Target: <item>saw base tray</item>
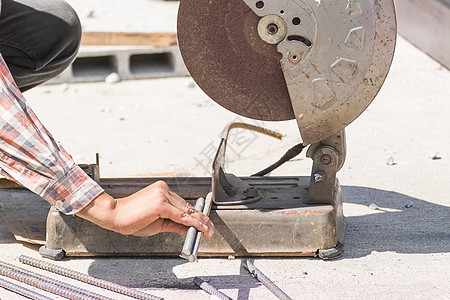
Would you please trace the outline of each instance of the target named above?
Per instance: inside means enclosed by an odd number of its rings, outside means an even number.
[[[212,239],[203,239],[199,251],[199,257],[254,256],[319,256],[325,259],[340,256],[344,232],[344,219],[342,211],[342,195],[339,183],[336,179],[335,196],[331,205],[312,205],[307,203],[309,177],[245,177],[240,179],[258,190],[262,197],[260,201],[238,206],[213,206],[210,217],[215,226],[215,233]],[[78,217],[66,216],[51,208],[48,216],[46,245],[40,249],[40,254],[48,258],[60,259],[64,256],[179,256],[185,237],[174,233],[162,233],[149,237],[125,236],[105,229]],[[174,178],[163,178],[173,190],[192,203],[199,197],[205,197],[210,186],[211,178]],[[101,179],[101,184],[113,197],[122,197],[161,179],[159,178],[135,178],[133,179]]]

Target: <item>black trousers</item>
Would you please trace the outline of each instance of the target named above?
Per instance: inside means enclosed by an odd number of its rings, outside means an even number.
[[[56,76],[69,66],[75,58],[80,44],[81,36],[81,25],[78,17],[70,5],[61,0],[2,0],[2,5],[0,17],[0,52],[4,58],[15,80],[21,91],[25,91]]]

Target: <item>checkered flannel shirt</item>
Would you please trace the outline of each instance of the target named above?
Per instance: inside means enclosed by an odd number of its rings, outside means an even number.
[[[95,198],[103,192],[102,188],[75,164],[70,156],[53,138],[36,116],[29,106],[15,83],[11,74],[3,58],[0,53],[0,168],[3,175],[10,179],[14,180],[40,196],[65,214],[74,214],[78,212]]]

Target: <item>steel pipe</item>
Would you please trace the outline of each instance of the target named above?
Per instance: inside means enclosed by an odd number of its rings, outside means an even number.
[[[196,261],[200,244],[201,239],[203,235],[203,233],[199,231],[197,231],[196,237],[192,247],[192,252],[188,259],[191,262]],[[209,217],[210,212],[212,204],[212,193],[210,192],[207,196],[204,204],[203,211],[202,211],[205,215]]]
[[[189,227],[183,247],[181,253],[180,257],[188,259],[192,253],[195,241],[196,241],[197,234],[199,231],[194,227]],[[195,209],[198,211],[202,211],[204,207],[205,201],[204,197],[199,197],[196,202]]]

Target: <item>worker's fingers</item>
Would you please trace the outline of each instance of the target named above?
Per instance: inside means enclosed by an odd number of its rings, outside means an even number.
[[[204,214],[201,212],[199,212],[191,205],[185,200],[173,191],[169,190],[168,193],[168,198],[169,202],[179,209],[189,214],[196,214],[195,218],[200,218],[202,222],[209,225],[210,223],[213,228],[214,224],[210,221],[209,217]]]
[[[178,223],[172,221],[167,219],[163,219],[162,218],[163,222],[161,229],[161,232],[173,232],[181,234],[186,235],[188,230],[188,227]]]
[[[202,223],[206,224],[211,227],[214,227],[214,225],[205,214],[199,212],[188,202],[176,193],[172,191],[168,185],[164,182],[161,181],[156,183],[160,188],[164,190],[167,196],[167,201],[180,210],[188,214],[196,214],[194,217],[201,220]]]
[[[169,202],[182,211],[190,214],[194,213],[196,211],[194,207],[188,202],[176,193],[172,191],[169,189],[167,192]]]
[[[160,217],[164,219],[169,219],[175,222],[189,227],[191,226],[204,233],[204,237],[208,238],[212,237],[213,233],[213,227],[211,223],[208,218],[207,222],[203,222],[203,214],[198,212],[191,214],[184,212],[179,209],[168,203],[161,208]]]
[[[193,213],[196,211],[194,207],[192,205],[177,194],[171,190],[169,186],[163,181],[158,181],[144,189],[136,193],[137,194],[144,190],[147,192],[158,191],[161,193],[163,193],[159,195],[165,198],[166,202],[167,201],[179,209],[187,213]]]
[[[134,233],[134,235],[139,236],[148,236],[156,234],[162,232],[174,232],[180,234],[186,235],[188,230],[188,227],[168,219],[158,219],[158,220],[149,225],[142,229]]]
[[[204,214],[201,212],[196,211],[195,213],[191,214],[191,216],[199,220],[203,223],[207,225],[209,227],[214,228],[214,224],[210,221],[209,217]]]

